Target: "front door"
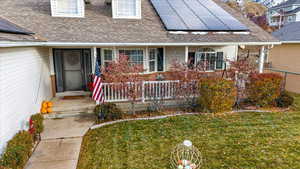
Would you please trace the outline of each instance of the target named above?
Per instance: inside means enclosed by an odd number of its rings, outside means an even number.
[[[66,91],[76,91],[83,90],[83,68],[82,55],[80,50],[65,50],[62,55],[63,59],[63,75],[64,87]]]
[[[53,51],[55,67],[56,81],[56,88],[57,92],[74,91],[81,91],[88,90],[88,84],[91,80],[90,73],[91,75],[91,50],[89,49],[54,49]]]

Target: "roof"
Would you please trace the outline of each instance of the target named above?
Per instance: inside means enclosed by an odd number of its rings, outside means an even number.
[[[0,41],[41,41],[41,39],[35,37],[32,32],[25,29],[5,19],[0,17]]]
[[[300,7],[298,7],[293,10],[286,12],[284,13],[287,14],[294,14],[299,12],[300,11]]]
[[[272,33],[273,35],[274,36],[278,38],[280,40],[284,42],[287,41],[299,41],[300,43],[300,22],[293,22],[295,23],[291,23],[286,25],[280,29]]]
[[[299,4],[300,6],[300,0],[287,0],[289,1],[285,1],[275,6],[274,6],[271,8],[269,9],[274,9],[282,7],[289,6],[296,4]]]
[[[85,8],[85,18],[74,18],[52,17],[50,9],[50,0],[28,0],[24,1],[16,0],[11,0],[7,1],[3,1],[0,7],[1,15],[10,20],[10,21],[36,33],[36,36],[43,37],[50,42],[66,42],[89,43],[195,43],[208,42],[212,43],[217,42],[278,42],[278,41],[251,21],[245,18],[242,14],[231,8],[219,0],[213,0],[229,13],[250,29],[250,34],[245,35],[229,34],[218,34],[195,35],[190,34],[186,35],[182,35],[172,34],[165,30],[164,26],[152,6],[149,0],[142,0],[142,19],[138,20],[122,19],[113,19],[111,15],[111,7],[106,5],[104,0],[91,0],[91,4],[87,4]]]

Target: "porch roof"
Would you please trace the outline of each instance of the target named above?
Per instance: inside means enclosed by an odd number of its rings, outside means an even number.
[[[49,42],[90,43],[203,43],[242,42],[278,42],[278,40],[244,17],[238,12],[228,6],[219,0],[213,0],[219,5],[250,29],[250,34],[215,34],[211,33],[205,34],[174,34],[166,31],[159,17],[148,0],[142,0],[142,19],[138,20],[120,19],[113,19],[111,15],[111,11],[110,7],[105,5],[105,0],[91,0],[91,4],[87,4],[85,8],[85,18],[74,18],[52,17],[50,9],[50,0],[28,0],[24,1],[16,0],[10,0],[8,1],[4,1],[0,7],[0,11],[5,11],[0,15],[23,27],[36,33],[37,37],[41,37]]]

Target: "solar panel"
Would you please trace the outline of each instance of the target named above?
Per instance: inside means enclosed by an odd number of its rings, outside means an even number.
[[[159,15],[167,30],[172,31],[233,31],[244,31],[248,30],[248,28],[215,3],[211,0],[150,0],[158,15]]]
[[[33,33],[26,30],[6,20],[2,18],[0,18],[0,32],[10,33],[23,34],[33,34]]]

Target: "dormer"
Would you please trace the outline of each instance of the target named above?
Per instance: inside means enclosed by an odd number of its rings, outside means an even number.
[[[112,14],[113,18],[118,19],[141,19],[141,0],[112,0],[111,4],[112,6]]]
[[[51,0],[51,15],[54,17],[84,17],[84,7],[85,5],[84,0]]]

